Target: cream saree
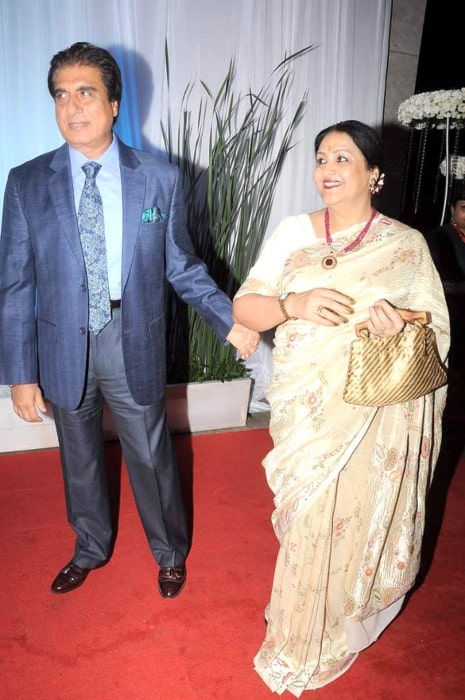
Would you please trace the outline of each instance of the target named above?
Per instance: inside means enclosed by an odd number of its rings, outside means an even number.
[[[363,244],[348,254],[339,254],[337,267],[324,271],[320,261],[328,252],[326,242],[316,238],[308,215],[289,217],[278,226],[236,297],[252,292],[276,296],[285,291],[302,291],[317,287],[331,287],[355,299],[355,312],[348,323],[329,328],[301,320],[285,322],[276,329],[272,376],[267,395],[271,408],[270,430],[274,446],[263,462],[267,479],[274,496],[273,526],[280,545],[269,604],[266,609],[267,629],[265,639],[255,659],[255,669],[272,691],[280,694],[287,690],[298,698],[303,691],[322,687],[346,671],[362,649],[370,645],[397,614],[418,573],[424,520],[425,496],[438,455],[441,436],[441,419],[446,393],[445,388],[406,404],[377,408],[347,405],[342,398],[350,342],[354,337],[354,324],[368,317],[368,306],[382,297],[398,307],[430,311],[441,357],[446,358],[449,341],[449,321],[441,284],[422,234],[378,213]],[[336,253],[350,243],[360,230],[361,224],[332,237]]]

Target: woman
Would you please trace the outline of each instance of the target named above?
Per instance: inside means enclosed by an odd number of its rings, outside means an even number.
[[[450,205],[450,222],[429,232],[425,236],[432,256],[444,287],[451,325],[451,346],[449,356],[449,388],[445,416],[448,420],[456,422],[458,426],[465,421],[465,364],[464,360],[465,344],[465,313],[464,309],[465,281],[465,188],[453,194]]]
[[[286,218],[278,227],[234,299],[234,319],[260,332],[276,326],[272,379],[267,394],[271,409],[270,431],[275,445],[263,462],[276,505],[271,519],[280,544],[270,601],[266,610],[267,629],[265,640],[255,659],[255,668],[270,689],[280,694],[287,690],[299,697],[303,691],[322,687],[344,673],[356,659],[358,652],[372,643],[399,612],[406,594],[412,587],[419,568],[425,497],[439,450],[441,417],[445,399],[445,388],[403,405],[371,408],[347,404],[341,399],[355,322],[366,321],[370,333],[391,336],[403,331],[404,323],[395,307],[430,311],[441,357],[446,357],[449,334],[447,310],[439,278],[422,234],[373,210],[371,198],[382,186],[380,141],[374,129],[358,121],[345,121],[326,128],[316,136],[314,181],[326,207],[316,212]]]

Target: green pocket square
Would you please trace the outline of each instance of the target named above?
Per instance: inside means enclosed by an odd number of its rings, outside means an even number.
[[[160,210],[160,208],[156,206],[143,210],[141,220],[142,223],[146,223],[163,222],[168,220],[168,215]]]

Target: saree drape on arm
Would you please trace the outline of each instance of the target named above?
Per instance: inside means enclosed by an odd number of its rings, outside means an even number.
[[[287,291],[299,292],[318,287],[334,288],[356,300],[350,322],[332,328],[301,320],[285,322],[276,329],[273,356],[273,372],[267,395],[271,409],[270,430],[274,446],[263,462],[267,479],[274,496],[273,525],[280,544],[270,601],[266,609],[267,633],[255,660],[255,668],[270,689],[280,694],[287,690],[299,697],[304,690],[322,687],[347,670],[360,650],[372,643],[400,610],[405,593],[412,587],[419,568],[425,498],[438,455],[446,387],[406,404],[376,408],[348,405],[342,399],[350,343],[354,337],[354,323],[367,319],[369,306],[382,297],[398,307],[430,311],[441,357],[445,361],[449,342],[449,322],[441,283],[422,234],[378,213],[362,245],[345,255],[341,251],[360,232],[361,224],[333,236],[338,265],[330,270],[322,269],[321,259],[329,253],[325,241],[316,238],[308,215],[288,217],[277,228],[236,296],[252,293],[276,296]]]

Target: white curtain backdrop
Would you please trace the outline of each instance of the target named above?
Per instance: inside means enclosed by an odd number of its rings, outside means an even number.
[[[33,0],[0,0],[0,93],[2,97],[2,116],[0,134],[0,189],[2,193],[10,168],[43,152],[56,148],[62,141],[55,123],[53,102],[47,91],[46,78],[50,60],[53,54],[77,41],[88,41],[108,48],[120,63],[124,82],[123,98],[117,133],[130,145],[164,153],[160,124],[170,104],[175,123],[184,89],[189,82],[203,80],[214,94],[225,76],[230,60],[234,58],[236,69],[236,92],[260,89],[274,68],[286,56],[312,44],[314,49],[294,63],[295,76],[290,97],[289,112],[308,93],[307,107],[279,183],[271,216],[269,234],[284,216],[309,210],[322,206],[312,182],[314,136],[322,128],[341,119],[359,119],[377,127],[381,126],[383,110],[392,0]],[[256,385],[252,407],[259,410],[264,389],[268,382],[270,362],[270,344],[265,340],[250,363]],[[170,63],[170,90],[168,95],[164,65],[165,39],[168,44]],[[189,101],[194,115],[202,90],[200,85]]]

